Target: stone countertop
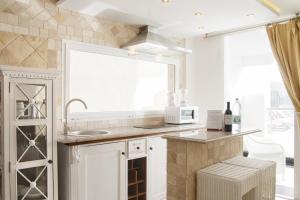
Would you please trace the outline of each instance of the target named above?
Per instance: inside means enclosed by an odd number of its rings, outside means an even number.
[[[111,142],[119,140],[133,139],[135,138],[167,134],[175,132],[181,132],[195,130],[199,130],[204,129],[204,126],[200,124],[193,124],[177,125],[173,125],[167,124],[162,127],[156,128],[147,128],[125,127],[121,127],[117,128],[105,129],[105,130],[110,132],[111,133],[105,135],[81,136],[75,136],[60,134],[58,136],[58,143],[61,143],[67,145],[73,146],[80,145],[97,143],[106,142]]]
[[[209,131],[204,129],[200,129],[198,130],[194,130],[181,132],[164,135],[163,138],[168,139],[174,140],[189,141],[193,142],[206,143],[218,140],[226,139],[227,138],[240,136],[261,132],[261,130],[257,129],[243,129],[240,131],[227,132],[221,131]]]

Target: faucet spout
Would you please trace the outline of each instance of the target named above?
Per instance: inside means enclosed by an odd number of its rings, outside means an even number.
[[[71,103],[75,102],[79,102],[83,104],[86,110],[87,110],[87,106],[85,102],[83,100],[76,98],[74,99],[72,99],[67,102],[65,106],[65,110],[64,113],[65,117],[64,130],[64,134],[68,134],[68,133],[70,129],[70,127],[68,125],[68,109]]]

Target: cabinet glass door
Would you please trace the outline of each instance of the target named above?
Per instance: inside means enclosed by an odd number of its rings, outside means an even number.
[[[16,130],[17,144],[17,162],[24,162],[38,160],[47,159],[47,128],[44,124],[39,126],[17,126]]]
[[[11,151],[12,168],[13,172],[12,179],[15,183],[16,187],[12,190],[15,194],[14,199],[19,200],[40,200],[45,199],[49,200],[53,198],[52,185],[52,130],[52,116],[51,111],[52,99],[50,98],[52,95],[52,86],[50,81],[35,79],[12,79],[10,87],[10,96],[11,102],[14,102],[11,107],[11,119],[14,129],[11,133],[11,142],[12,146]]]
[[[16,83],[15,88],[15,92],[16,114],[16,118],[19,119],[45,119],[47,116],[47,94],[47,85],[43,84],[34,84]]]
[[[47,186],[48,179],[47,170],[47,166],[39,166],[41,167],[36,167],[21,169],[17,170],[17,199],[20,200],[26,199],[24,200],[48,199],[48,195]]]

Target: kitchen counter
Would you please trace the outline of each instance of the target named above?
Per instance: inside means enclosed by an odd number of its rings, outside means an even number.
[[[169,133],[178,132],[182,132],[187,131],[204,129],[204,126],[200,124],[195,124],[175,125],[170,125],[168,124],[164,126],[157,128],[150,128],[152,129],[146,128],[124,127],[105,129],[111,133],[104,135],[82,136],[75,136],[60,134],[58,136],[58,142],[63,144],[72,146],[88,144],[106,142],[111,142],[119,140],[131,139],[135,138],[151,136],[169,134]]]
[[[260,132],[262,130],[254,129],[245,129],[241,131],[231,133],[220,131],[207,131],[204,129],[198,130],[174,133],[162,136],[167,139],[167,178],[168,178],[167,185],[167,199],[179,200],[183,199],[188,200],[197,200],[196,193],[197,195],[196,187],[197,183],[196,178],[197,171],[209,166],[237,156],[241,156],[243,151],[243,136],[249,134]]]
[[[201,130],[196,130],[181,132],[165,135],[164,134],[163,138],[175,140],[189,141],[194,142],[206,143],[218,140],[226,139],[227,138],[240,136],[261,132],[261,130],[257,129],[244,129],[240,131],[227,132],[221,131],[208,131],[204,129],[199,129]]]

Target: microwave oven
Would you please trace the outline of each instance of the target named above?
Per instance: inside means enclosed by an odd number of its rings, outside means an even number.
[[[197,123],[199,120],[199,115],[198,117],[199,112],[199,108],[196,106],[172,106],[170,107],[166,107],[165,112],[165,122],[171,124],[182,124]]]

